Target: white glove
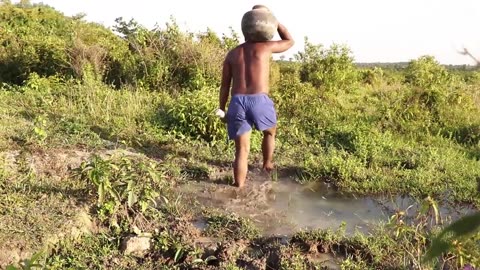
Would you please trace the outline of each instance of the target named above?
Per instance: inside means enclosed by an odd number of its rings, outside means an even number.
[[[225,112],[223,110],[219,109],[217,109],[215,113],[215,115],[221,118],[224,118],[225,116]]]

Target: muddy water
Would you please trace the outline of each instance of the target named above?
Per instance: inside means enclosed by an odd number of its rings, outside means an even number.
[[[227,213],[235,213],[242,216],[251,218],[262,231],[264,235],[281,235],[288,236],[300,230],[321,229],[337,229],[344,221],[347,234],[356,231],[368,232],[371,226],[380,222],[385,222],[397,211],[409,209],[408,213],[413,217],[419,206],[413,199],[400,197],[388,198],[374,198],[366,197],[358,198],[338,193],[329,185],[322,183],[316,183],[301,185],[288,178],[283,178],[273,182],[266,175],[250,173],[250,178],[243,190],[224,184],[212,182],[198,182],[192,181],[180,187],[180,191],[189,198],[193,198],[203,206],[212,207],[223,210]],[[441,216],[455,216],[469,210],[454,211],[453,208],[443,207],[441,211]],[[204,226],[201,220],[196,223],[200,227]]]
[[[356,230],[364,232],[368,232],[371,226],[382,222],[387,222],[390,217],[400,211],[405,212],[405,220],[412,220],[420,214],[419,212],[422,202],[419,202],[410,197],[395,196],[371,197],[359,197],[339,193],[327,184],[318,182],[302,185],[296,183],[292,181],[285,180],[272,184],[273,199],[269,201],[271,207],[282,213],[287,219],[292,221],[295,225],[295,229],[314,229],[318,228],[327,229],[329,228],[334,229],[339,227],[344,222],[346,226],[346,232],[351,233]],[[439,208],[439,218],[447,223],[451,219],[455,219],[464,214],[473,211],[468,208],[456,209],[442,204]]]
[[[280,213],[288,221],[293,225],[292,229],[296,230],[305,229],[329,228],[336,229],[345,221],[347,232],[351,232],[356,229],[366,231],[370,224],[375,224],[389,217],[375,200],[367,198],[357,198],[343,196],[333,190],[328,185],[317,183],[303,186],[291,181],[281,180],[272,184],[272,194],[271,198],[268,202],[271,207]]]

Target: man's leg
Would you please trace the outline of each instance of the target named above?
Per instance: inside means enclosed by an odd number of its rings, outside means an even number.
[[[251,130],[239,136],[235,141],[235,152],[234,171],[234,175],[235,185],[240,188],[244,186],[248,169],[248,156],[250,149],[250,140]]]
[[[274,166],[273,163],[273,156],[275,145],[276,126],[273,127],[265,130],[263,132],[262,150],[263,154],[263,169],[267,171],[268,172],[272,171]]]

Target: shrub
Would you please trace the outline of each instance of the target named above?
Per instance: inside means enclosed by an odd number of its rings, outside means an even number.
[[[371,69],[365,69],[360,71],[360,75],[363,83],[369,85],[376,87],[377,87],[383,82],[384,78],[384,74],[383,69],[376,67],[375,67]]]
[[[294,56],[296,59],[301,62],[300,75],[302,81],[311,83],[316,87],[321,87],[327,91],[341,90],[345,91],[349,90],[354,86],[358,79],[358,73],[354,64],[353,63],[353,58],[350,54],[350,50],[345,46],[334,44],[328,49],[324,49],[323,44],[315,45],[309,42],[307,37],[305,40],[304,52],[300,52]]]
[[[125,81],[134,84],[140,84],[152,89],[162,89],[169,88],[194,90],[209,86],[218,86],[220,79],[222,64],[227,49],[236,44],[236,35],[232,33],[233,37],[223,36],[222,40],[208,28],[206,32],[196,34],[182,31],[173,18],[163,29],[159,27],[149,30],[134,21],[125,22],[122,18],[117,18],[117,24],[114,28],[124,39],[129,44],[130,52],[129,60],[123,68],[122,76],[126,76]]]
[[[176,135],[180,137],[187,137],[199,140],[203,140],[213,145],[218,142],[227,138],[227,134],[225,124],[215,116],[214,112],[218,106],[218,93],[209,87],[203,89],[184,93],[178,97],[175,101],[169,102],[164,111],[164,116],[166,128],[172,131]]]
[[[125,43],[106,28],[98,24],[84,22],[81,17],[68,17],[48,6],[42,4],[28,5],[3,3],[0,7],[0,44],[0,81],[8,83],[21,84],[27,79],[30,73],[34,72],[45,77],[57,75],[68,78],[73,77],[82,78],[87,74],[95,79],[102,80],[105,73],[112,69],[112,63],[121,59],[127,48]]]
[[[432,56],[423,56],[411,61],[406,69],[406,75],[405,82],[413,86],[418,87],[425,89],[431,90],[441,88],[443,89],[449,86],[449,84],[452,80],[452,76],[448,72],[445,67],[441,66],[436,59]]]

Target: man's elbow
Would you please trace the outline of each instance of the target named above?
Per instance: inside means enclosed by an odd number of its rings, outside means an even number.
[[[292,48],[295,44],[295,40],[292,38],[293,39],[289,39],[288,42],[288,48]]]

